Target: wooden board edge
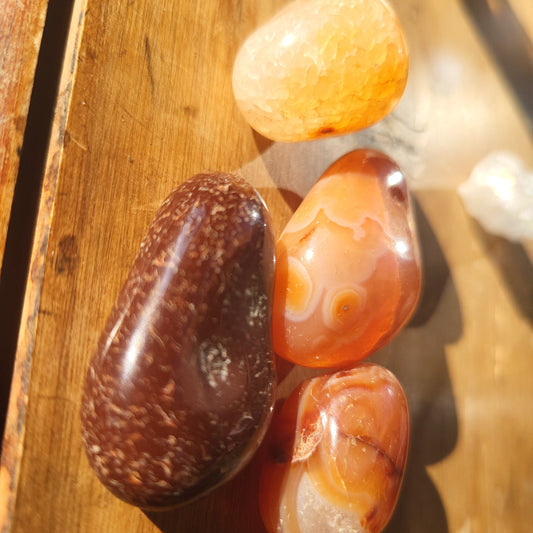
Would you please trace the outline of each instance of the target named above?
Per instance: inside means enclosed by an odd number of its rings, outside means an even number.
[[[0,140],[2,140],[2,149],[0,161],[0,273],[2,268],[5,245],[13,197],[19,166],[21,147],[25,130],[30,101],[48,4],[47,0],[43,0],[27,5],[17,2],[5,2],[4,11],[0,19],[0,40],[4,46],[2,50],[3,57],[0,63],[0,131]]]
[[[39,303],[45,263],[49,232],[51,225],[57,182],[63,151],[63,144],[76,70],[78,53],[83,30],[87,0],[75,0],[72,15],[59,86],[59,90],[51,133],[45,168],[25,293],[6,420],[0,468],[0,532],[5,533],[10,531],[18,487],[18,480],[24,444],[25,418],[27,405],[34,341],[37,333]]]

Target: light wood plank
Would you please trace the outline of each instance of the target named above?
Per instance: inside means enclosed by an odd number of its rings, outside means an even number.
[[[25,3],[17,0],[7,0],[2,3],[0,18],[0,273],[13,195],[19,164],[20,153],[22,145],[34,76],[47,6],[47,0],[39,0]]]

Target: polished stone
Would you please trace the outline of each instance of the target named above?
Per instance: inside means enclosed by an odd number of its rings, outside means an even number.
[[[362,364],[350,370],[311,379],[298,387],[286,401],[274,419],[267,443],[260,484],[260,509],[268,533],[378,533],[385,527],[391,516],[397,500],[405,468],[409,441],[409,416],[406,398],[401,385],[391,372],[378,365]]]
[[[421,285],[421,269],[418,244],[406,182],[397,164],[385,155],[373,150],[362,149],[348,153],[330,166],[311,189],[286,226],[277,244],[277,263],[273,317],[274,349],[280,356],[303,366],[337,368],[348,366],[366,357],[387,343],[402,328],[416,307]]]
[[[405,89],[408,72],[408,54],[401,26],[391,7],[384,0],[295,0],[248,38],[236,57],[233,73],[233,86],[236,102],[250,125],[264,136],[277,141],[299,141],[360,130],[382,119],[397,105]]]
[[[243,180],[229,174],[215,173],[195,176],[174,191],[161,206],[144,239],[127,279],[104,329],[87,373],[81,409],[83,438],[88,458],[98,477],[114,494],[129,503],[146,508],[162,508],[189,501],[230,478],[249,460],[261,441],[271,416],[275,389],[275,377],[271,336],[271,313],[275,245],[268,212],[255,190]]]

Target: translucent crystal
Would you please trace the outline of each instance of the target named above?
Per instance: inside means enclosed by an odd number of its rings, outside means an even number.
[[[488,155],[475,166],[468,180],[460,185],[458,191],[469,214],[473,217],[490,233],[502,236],[510,240],[533,239],[533,172],[525,166],[524,162],[518,157],[510,152],[499,151]]]
[[[233,74],[233,87],[237,103],[250,125],[263,135],[276,141],[298,141],[359,130],[377,122],[390,112],[398,102],[405,88],[408,70],[408,56],[402,30],[396,16],[388,4],[381,0],[296,0],[248,38],[236,58]]]

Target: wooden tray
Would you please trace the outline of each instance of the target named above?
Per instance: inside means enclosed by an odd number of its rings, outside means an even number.
[[[81,445],[79,414],[81,389],[90,355],[141,239],[158,205],[175,186],[195,173],[208,170],[238,171],[257,187],[270,207],[278,235],[297,204],[320,174],[336,158],[355,147],[372,146],[392,155],[408,174],[414,195],[425,267],[424,291],[418,312],[408,327],[389,345],[371,358],[395,371],[408,395],[412,419],[410,460],[397,510],[387,532],[525,533],[533,522],[533,418],[530,413],[533,394],[533,270],[528,243],[513,243],[487,234],[467,216],[455,191],[481,157],[496,149],[511,149],[533,167],[533,143],[526,116],[478,30],[478,19],[465,0],[394,0],[412,49],[410,79],[404,98],[392,115],[368,130],[348,136],[300,144],[272,143],[251,131],[233,103],[230,72],[237,49],[248,34],[284,4],[285,0],[200,2],[184,0],[102,2],[76,0],[48,156],[24,305],[0,471],[0,524],[5,532],[91,532],[264,533],[257,507],[257,463],[253,463],[227,485],[187,507],[163,513],[144,513],[117,500],[99,483],[89,467]],[[525,56],[533,15],[528,0],[497,3],[500,10],[517,14],[525,32]],[[309,373],[296,367],[282,381],[279,394],[283,397]]]

